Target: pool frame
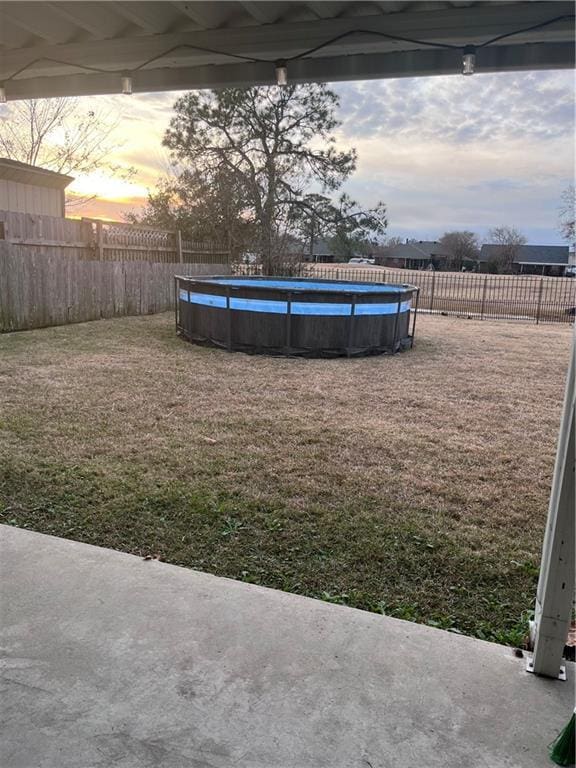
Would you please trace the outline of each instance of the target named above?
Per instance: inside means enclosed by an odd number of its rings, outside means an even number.
[[[393,354],[414,345],[419,288],[410,284],[365,283],[329,279],[222,275],[186,276],[177,275],[174,279],[175,323],[177,334],[194,343],[216,346],[227,350],[290,356],[324,357]],[[338,345],[323,345],[322,336],[328,339],[339,337]],[[275,343],[261,343],[263,337],[274,337]],[[383,311],[384,305],[392,307],[392,311]],[[303,287],[293,288],[294,282],[301,283]],[[298,344],[303,338],[313,343]],[[333,285],[343,286],[343,289],[330,289]],[[362,286],[362,290],[354,290],[353,285]],[[292,287],[282,288],[282,282]],[[325,291],[317,286],[327,285]]]

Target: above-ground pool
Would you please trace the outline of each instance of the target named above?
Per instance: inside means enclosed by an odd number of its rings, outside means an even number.
[[[392,353],[413,346],[416,311],[410,331],[410,309],[416,310],[418,289],[412,285],[357,282],[298,278],[230,277],[223,276],[197,277],[177,276],[176,281],[176,324],[178,332],[192,342],[212,344],[230,350],[261,353],[313,356],[332,356]]]

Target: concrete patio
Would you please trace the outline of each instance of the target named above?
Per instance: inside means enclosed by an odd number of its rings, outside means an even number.
[[[547,746],[568,719],[573,703],[574,665],[569,665],[567,684],[526,674],[525,660],[516,658],[511,649],[431,628],[229,580],[104,549],[0,525],[1,698],[3,735],[0,752],[1,768],[145,768],[152,765],[167,768],[400,768],[404,766],[522,768],[547,766]]]

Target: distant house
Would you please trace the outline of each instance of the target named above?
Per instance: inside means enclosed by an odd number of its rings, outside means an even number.
[[[312,254],[310,255],[309,244],[303,245],[303,260],[307,262],[330,263],[334,262],[336,258],[334,251],[330,246],[327,240],[320,238],[313,242]]]
[[[73,181],[72,177],[31,165],[0,157],[0,210],[25,213],[45,215],[56,217],[65,217],[65,188]]]
[[[557,275],[563,275],[569,263],[569,246],[524,245],[519,247],[512,266],[512,271],[517,274]],[[481,248],[479,259],[480,267],[485,272],[488,262],[496,260],[501,252],[501,246],[496,244],[484,244]]]
[[[438,241],[410,241],[405,243],[382,249],[381,253],[375,255],[377,263],[387,267],[413,269],[425,269],[429,268],[438,269],[443,267],[449,254],[444,250]]]

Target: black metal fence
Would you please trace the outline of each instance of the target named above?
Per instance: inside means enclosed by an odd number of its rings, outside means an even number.
[[[349,266],[302,264],[297,271],[300,276],[342,280],[399,283],[410,283],[420,288],[419,309],[425,312],[464,316],[473,318],[523,320],[539,323],[547,322],[562,323],[574,322],[576,311],[576,278],[530,276],[403,270],[374,267],[361,268]],[[238,268],[245,274],[260,274],[260,267],[252,265]],[[294,274],[294,266],[290,265],[290,274]]]

